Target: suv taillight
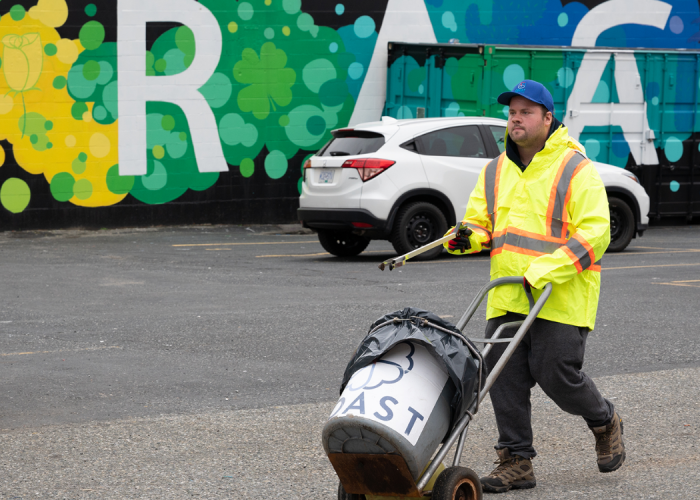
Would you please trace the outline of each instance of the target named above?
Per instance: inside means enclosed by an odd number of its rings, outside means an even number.
[[[356,168],[363,182],[368,180],[378,175],[396,163],[395,161],[383,159],[373,159],[364,159],[348,160],[343,163],[342,168]]]
[[[303,182],[305,182],[306,178],[306,171],[311,168],[311,160],[309,159],[304,163],[303,170]]]

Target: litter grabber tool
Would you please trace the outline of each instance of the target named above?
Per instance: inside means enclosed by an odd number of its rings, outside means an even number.
[[[523,286],[523,276],[499,278],[485,285],[478,293],[455,326],[428,311],[409,307],[376,320],[347,365],[341,386],[341,396],[323,430],[322,437],[324,449],[339,478],[338,500],[371,500],[375,497],[424,498],[429,497],[433,500],[482,500],[482,488],[478,475],[472,470],[460,465],[469,426],[484,399],[551,294],[552,284],[547,284],[536,302],[529,290],[525,289],[531,310],[524,320],[502,324],[490,339],[470,339],[462,333],[490,289],[500,286]],[[489,373],[483,362],[494,342],[509,342],[508,346]],[[447,468],[441,463],[456,444],[452,465]],[[513,338],[500,338],[504,330],[518,328]],[[487,344],[481,351],[474,342]]]
[[[455,227],[450,233],[436,240],[401,256],[396,257],[385,261],[378,265],[379,269],[383,271],[388,266],[390,271],[401,266],[405,265],[408,260],[417,256],[454,239],[458,236],[465,236],[467,237],[472,234],[471,229],[461,225],[459,227]]]

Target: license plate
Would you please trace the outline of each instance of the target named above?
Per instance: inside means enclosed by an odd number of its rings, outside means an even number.
[[[334,174],[334,170],[322,170],[319,174],[319,183],[332,183]]]

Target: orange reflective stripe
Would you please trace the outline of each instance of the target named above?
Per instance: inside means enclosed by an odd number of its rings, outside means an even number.
[[[571,258],[572,262],[576,267],[579,273],[586,269],[590,268],[595,262],[595,255],[592,247],[582,236],[575,234],[566,244],[563,248],[565,252]]]
[[[588,254],[590,261],[591,266],[595,261],[595,253],[592,246],[583,238],[584,237],[577,233],[573,235],[572,239],[575,239],[584,247]]]
[[[585,167],[590,164],[591,164],[590,160],[586,159],[579,163],[572,174],[566,194],[564,207],[568,206],[571,194],[571,190],[573,178]],[[566,226],[568,226],[568,212],[565,208],[562,215],[562,219]]]
[[[565,157],[560,165],[551,189],[548,207],[547,216],[549,223],[547,230],[547,235],[551,235],[559,237],[566,237],[568,232],[569,218],[566,208],[570,194],[571,182],[574,176],[583,168],[582,163],[590,163],[582,154],[577,151],[570,151]]]
[[[565,246],[561,248],[563,249],[563,250],[572,261],[573,264],[576,268],[578,273],[582,273],[583,269],[580,262],[578,258],[570,248],[566,246]]]
[[[548,219],[554,218],[555,214],[555,210],[557,203],[557,197],[559,184],[565,168],[571,158],[576,153],[572,149],[565,157],[561,163],[551,187],[547,212]],[[551,226],[547,226],[547,235],[552,236],[552,230]]]
[[[589,271],[598,272],[600,273],[601,271],[601,266],[596,264],[594,264],[588,268]]]

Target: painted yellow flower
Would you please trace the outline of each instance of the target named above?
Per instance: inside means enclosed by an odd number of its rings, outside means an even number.
[[[30,33],[25,35],[10,34],[5,36],[2,40],[4,47],[2,68],[8,85],[13,92],[21,94],[24,112],[22,123],[22,137],[24,137],[26,128],[26,105],[24,99],[24,92],[31,90],[40,90],[34,87],[41,75],[43,64],[43,49],[39,33]]]
[[[2,40],[4,47],[2,68],[8,85],[12,91],[19,93],[33,89],[41,74],[43,63],[43,49],[38,32],[24,35],[6,35]]]

